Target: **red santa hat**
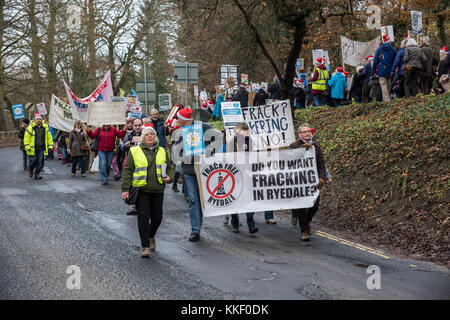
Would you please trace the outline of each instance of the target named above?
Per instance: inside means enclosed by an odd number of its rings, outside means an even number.
[[[374,59],[373,55],[370,55],[364,59],[370,61]]]
[[[41,117],[40,113],[36,113],[34,117],[34,119],[42,119],[42,115]]]
[[[193,110],[187,107],[182,109],[177,113],[178,118],[187,121],[191,121],[193,120],[192,115]]]
[[[142,135],[145,135],[143,134],[147,132],[145,131],[153,131],[156,136],[157,134],[155,128],[154,130],[154,125],[152,124],[144,124],[143,127]]]
[[[314,134],[315,128],[310,128],[311,132],[311,134]]]
[[[246,84],[244,83],[240,83],[240,87],[243,88],[247,87],[246,86]]]
[[[448,48],[449,47],[445,46],[441,48],[440,51],[442,53],[448,53]]]
[[[336,70],[336,72],[341,72],[339,73],[343,72],[343,68],[342,67],[338,67]]]
[[[383,35],[383,40],[382,38],[383,43],[386,43],[391,41],[390,37],[386,34]]]
[[[347,76],[349,75],[349,72],[345,71],[344,70],[344,75]]]
[[[319,58],[315,59],[314,63],[318,64],[322,64],[323,60],[322,57],[317,57]]]

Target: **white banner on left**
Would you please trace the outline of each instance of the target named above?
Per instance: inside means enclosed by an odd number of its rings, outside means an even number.
[[[198,181],[203,213],[205,217],[260,211],[302,208],[308,208],[313,206],[319,194],[319,190],[316,187],[319,181],[314,147],[308,150],[304,148],[289,150],[281,150],[277,152],[257,152],[217,153],[210,157],[203,157],[201,162],[195,166]]]
[[[74,112],[74,110],[72,106],[65,103],[59,99],[54,95],[52,95],[49,114],[49,126],[61,130],[69,132],[73,130],[75,122],[80,119],[77,116],[78,113]]]

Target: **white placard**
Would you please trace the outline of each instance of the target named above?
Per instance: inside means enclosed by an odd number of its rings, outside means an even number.
[[[126,123],[125,116],[124,106],[123,102],[89,102],[88,113],[88,118],[87,125],[97,126],[108,125],[125,124]]]
[[[38,103],[40,104],[36,104],[38,111],[41,115],[47,115],[47,111],[44,103]]]

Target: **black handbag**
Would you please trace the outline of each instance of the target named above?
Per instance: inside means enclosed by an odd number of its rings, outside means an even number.
[[[92,152],[97,152],[98,150],[98,146],[99,138],[101,131],[101,127],[98,134],[98,135],[90,145],[90,148]]]
[[[127,199],[124,200],[124,202],[128,205],[135,205],[138,197],[140,187],[131,186],[129,190],[129,194]]]

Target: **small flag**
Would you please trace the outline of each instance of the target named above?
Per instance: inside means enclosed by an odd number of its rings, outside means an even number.
[[[121,97],[125,97],[125,91],[124,90],[120,88],[119,91],[119,96]]]
[[[133,88],[131,88],[131,91],[133,95],[137,95],[137,94]]]

